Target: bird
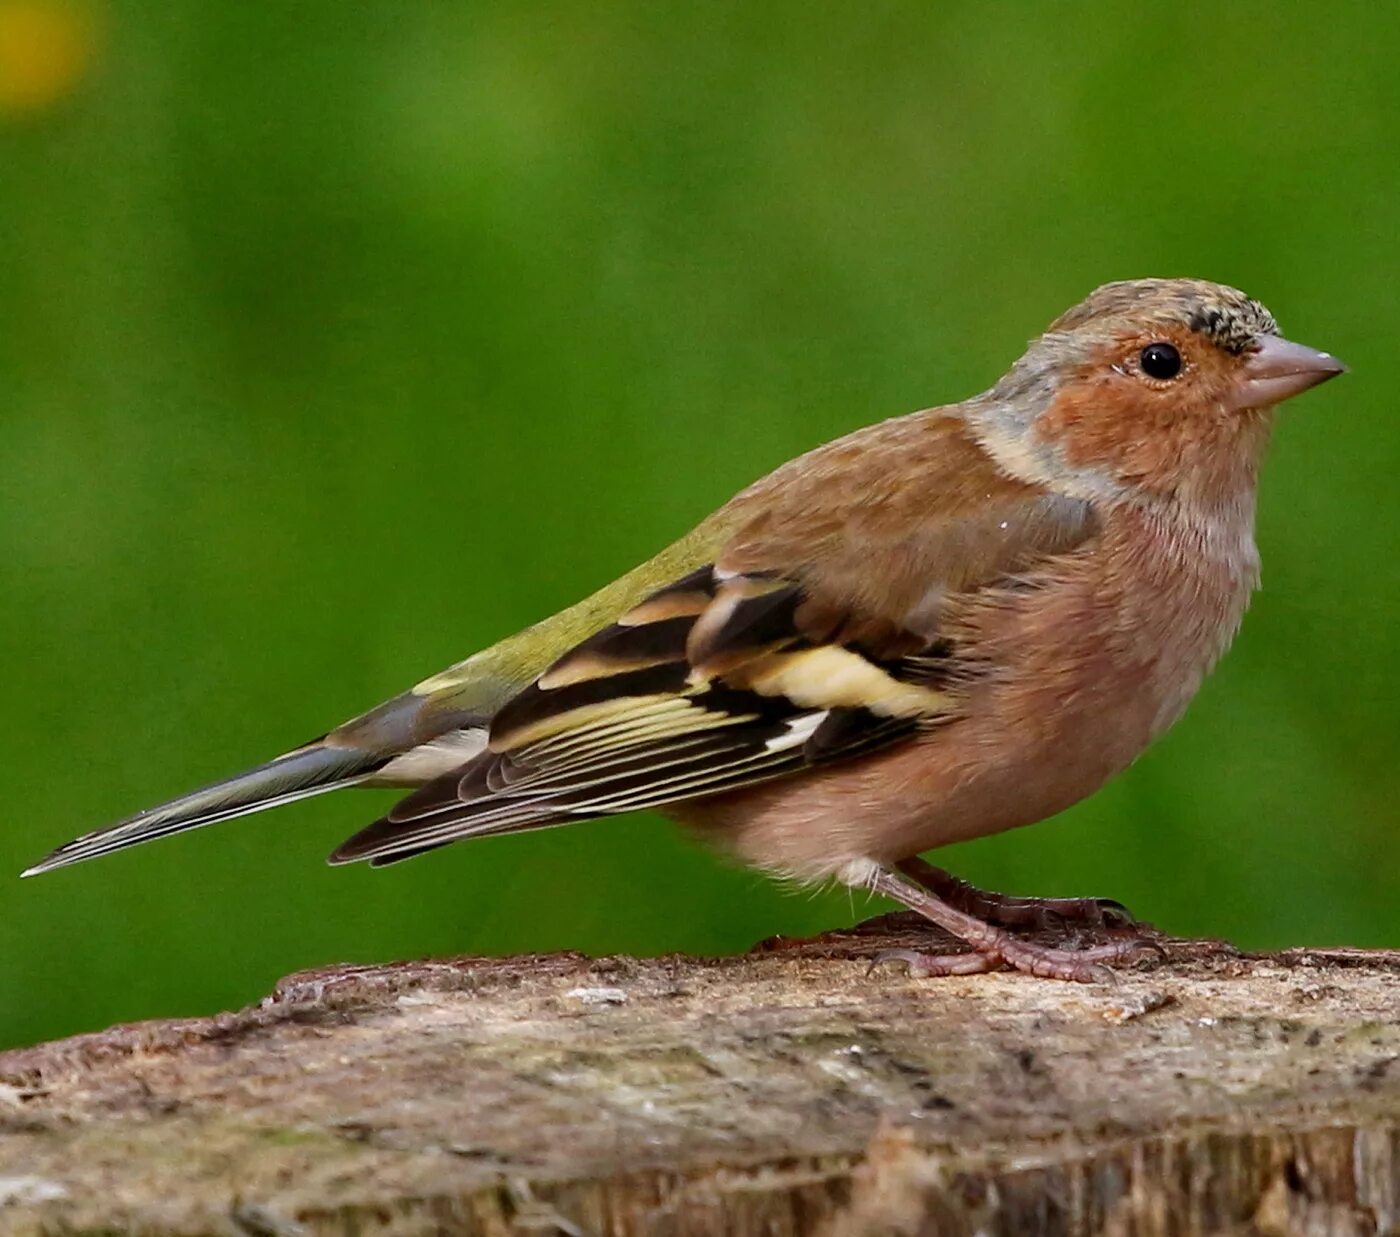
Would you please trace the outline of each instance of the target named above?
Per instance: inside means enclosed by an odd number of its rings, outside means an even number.
[[[1052,321],[992,387],[968,399],[868,425],[793,459],[747,487],[675,543],[590,597],[428,678],[401,695],[256,768],[69,841],[23,874],[31,875],[347,786],[402,787],[411,793],[332,852],[329,862],[388,865],[463,839],[533,830],[616,813],[655,808],[730,855],[776,878],[874,891],[914,911],[961,942],[961,950],[900,953],[919,976],[1002,970],[1093,983],[1141,943],[1049,944],[1014,931],[1028,910],[1092,914],[1096,899],[1015,899],[979,891],[920,858],[937,847],[1045,820],[1091,794],[1127,767],[1178,718],[1236,634],[1260,574],[1253,531],[1258,470],[1278,404],[1346,370],[1332,355],[1285,339],[1265,306],[1234,288],[1203,279],[1159,278],[1109,282]]]

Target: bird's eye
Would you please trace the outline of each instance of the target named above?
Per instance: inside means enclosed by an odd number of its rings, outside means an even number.
[[[1139,364],[1143,373],[1152,378],[1162,380],[1168,380],[1177,376],[1182,368],[1182,358],[1177,348],[1170,343],[1156,342],[1143,347],[1139,355]]]

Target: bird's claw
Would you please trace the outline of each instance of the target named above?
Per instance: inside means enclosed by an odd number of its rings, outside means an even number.
[[[1005,964],[999,955],[970,951],[960,953],[932,954],[910,949],[890,949],[880,951],[871,959],[866,972],[868,978],[881,963],[900,962],[905,964],[909,977],[924,978],[979,974],[1001,969]]]

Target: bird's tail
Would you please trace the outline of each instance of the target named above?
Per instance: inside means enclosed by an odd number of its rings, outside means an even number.
[[[22,874],[31,876],[109,853],[153,839],[224,821],[362,782],[386,762],[386,756],[349,747],[327,746],[318,741],[276,758],[260,766],[152,808],[66,843]]]

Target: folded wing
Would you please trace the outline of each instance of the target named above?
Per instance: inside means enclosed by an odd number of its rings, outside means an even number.
[[[460,838],[539,827],[572,819],[652,807],[735,788],[888,743],[952,711],[951,694],[853,649],[809,641],[794,622],[804,596],[800,584],[772,576],[726,576],[708,565],[652,596],[564,656],[502,709],[493,720],[489,749],[459,771],[422,788],[336,851],[333,862],[367,859],[384,864]]]
[[[757,490],[739,497],[760,512],[732,536],[716,560],[654,593],[558,659],[493,716],[487,749],[457,770],[426,785],[337,849],[331,862],[391,863],[462,838],[516,831],[713,795],[896,744],[922,730],[955,722],[967,690],[981,672],[974,649],[960,647],[947,617],[970,597],[1034,588],[1053,562],[1093,538],[1097,525],[1087,504],[997,478],[969,478],[968,461],[956,460],[961,487],[942,507],[927,497],[928,519],[880,521],[881,506],[903,508],[919,498],[892,482],[877,453],[868,453],[867,487],[853,495],[851,461],[841,463],[842,490],[831,486],[783,487],[783,501]]]

